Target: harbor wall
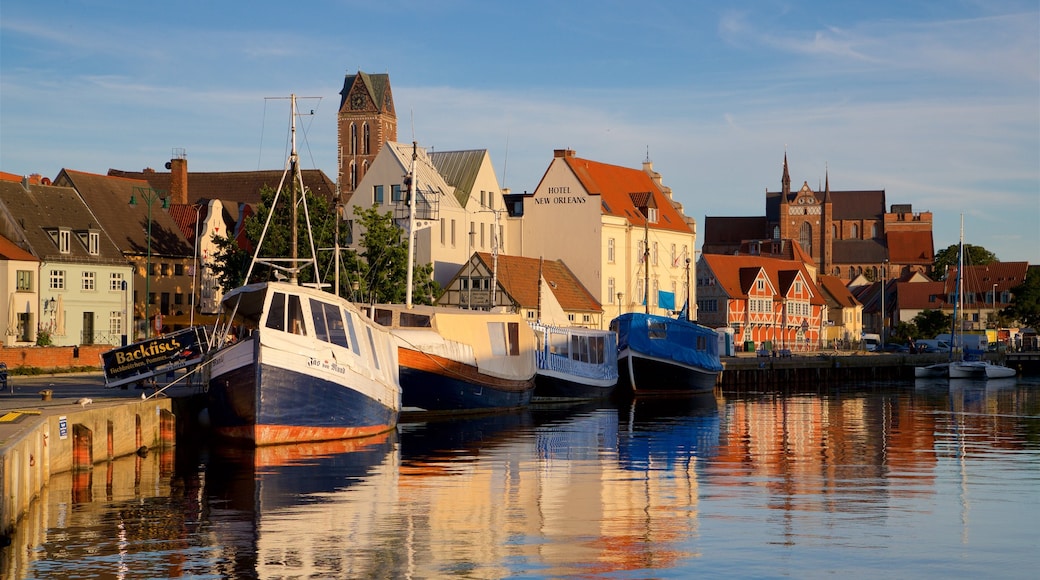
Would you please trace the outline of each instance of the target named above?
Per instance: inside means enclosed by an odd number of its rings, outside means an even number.
[[[151,398],[139,400],[128,399],[84,406],[73,404],[52,408],[43,413],[27,411],[18,421],[21,425],[8,425],[7,429],[21,427],[7,439],[0,441],[0,482],[3,492],[0,502],[0,538],[7,539],[17,523],[55,474],[71,473],[73,477],[90,476],[94,467],[120,457],[172,449],[175,442],[176,418],[172,410],[173,402],[171,398]]]
[[[32,368],[44,370],[84,367],[101,368],[101,355],[114,347],[110,345],[85,345],[81,346],[6,346],[0,347],[0,362],[5,363],[10,371],[20,367]]]

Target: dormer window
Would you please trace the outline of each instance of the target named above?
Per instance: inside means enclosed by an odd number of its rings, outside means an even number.
[[[87,229],[89,230],[77,230],[76,234],[80,241],[86,249],[89,255],[95,256],[99,254],[100,234],[98,230]]]
[[[658,215],[658,208],[654,207],[647,208],[647,212],[648,210],[647,216],[647,220],[651,223],[658,223],[659,218]]]

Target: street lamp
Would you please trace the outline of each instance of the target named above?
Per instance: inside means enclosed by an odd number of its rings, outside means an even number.
[[[622,313],[622,305],[621,303],[623,295],[623,292],[617,292],[617,297],[619,313],[618,316],[620,317]]]
[[[884,350],[885,340],[885,324],[886,320],[885,302],[887,267],[888,260],[886,259],[882,261],[881,282],[881,321],[880,344],[881,349]]]
[[[994,283],[992,289],[992,308],[993,312],[994,328],[996,328],[996,310],[995,306],[996,298],[996,291],[998,284]]]
[[[129,201],[129,206],[136,206],[138,193],[147,206],[147,239],[146,237],[147,251],[145,281],[146,283],[144,301],[145,338],[150,338],[150,314],[149,310],[150,298],[150,277],[152,226],[152,204],[157,201],[161,201],[163,209],[169,209],[169,202],[167,197],[161,197],[161,191],[148,187],[134,187],[133,192]]]

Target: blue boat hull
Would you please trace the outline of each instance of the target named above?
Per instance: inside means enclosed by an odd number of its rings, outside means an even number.
[[[687,394],[713,392],[719,375],[718,371],[708,370],[663,359],[651,358],[624,351],[619,358],[619,383],[627,386],[633,394]]]
[[[712,392],[723,369],[718,353],[718,335],[714,330],[688,320],[640,313],[626,313],[614,319],[610,326],[618,332],[618,359],[619,383],[633,394],[680,394]]]
[[[210,420],[217,435],[261,445],[362,437],[384,432],[396,426],[399,412],[347,386],[288,369],[262,364],[258,368],[254,365],[246,365],[210,379],[208,392]]]
[[[536,374],[534,396],[536,400],[541,398],[550,399],[590,400],[610,397],[616,387],[617,381],[607,386],[586,383],[576,380],[572,380],[540,372]]]

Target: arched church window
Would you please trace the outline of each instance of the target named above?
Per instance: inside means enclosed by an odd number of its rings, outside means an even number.
[[[812,255],[812,226],[807,222],[803,222],[800,228],[799,242],[803,249],[810,255]]]
[[[773,233],[773,239],[779,239],[780,237],[780,230],[779,226],[774,226]]]
[[[361,154],[367,155],[371,152],[370,135],[370,128],[368,123],[366,122],[363,127],[363,138],[362,145],[363,153]]]
[[[873,238],[877,238],[878,236],[878,228],[877,224],[873,224],[871,230],[871,237]]]
[[[352,123],[350,127],[350,140],[349,153],[353,155],[358,153],[357,150],[357,128],[356,124]]]
[[[856,239],[859,237],[858,225],[857,224],[853,224],[851,228],[851,238]]]

